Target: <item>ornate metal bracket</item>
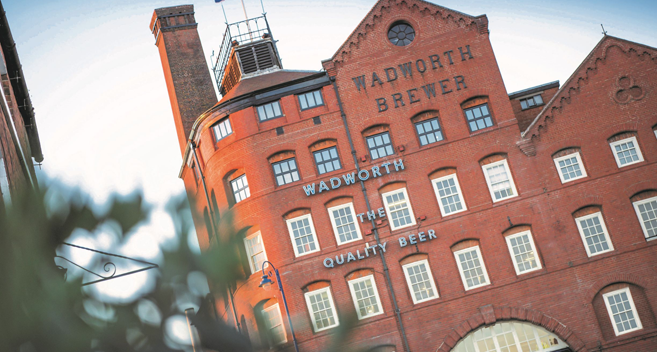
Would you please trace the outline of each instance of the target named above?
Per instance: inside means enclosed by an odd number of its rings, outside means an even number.
[[[116,254],[109,253],[89,248],[76,245],[64,242],[62,244],[72,247],[92,252],[101,254],[106,256],[119,258],[147,265],[145,267],[117,275],[116,274],[116,266],[113,262],[108,260],[102,267],[105,272],[110,274],[101,275],[74,262],[67,258],[60,256],[55,256],[55,258],[59,258],[91,274],[100,278],[100,279],[81,284],[85,286],[105,281],[138,273],[144,271],[160,267],[156,264],[145,261]]]

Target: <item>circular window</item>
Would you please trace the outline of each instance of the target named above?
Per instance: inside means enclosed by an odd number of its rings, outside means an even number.
[[[399,46],[405,46],[410,44],[414,40],[415,36],[415,32],[413,28],[409,24],[405,22],[397,22],[393,24],[388,33],[388,37],[392,44]]]

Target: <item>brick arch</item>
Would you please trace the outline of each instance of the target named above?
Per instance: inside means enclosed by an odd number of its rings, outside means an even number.
[[[469,94],[458,102],[459,106],[474,98],[480,97],[484,97],[489,98],[490,94],[492,93],[490,89],[486,89],[482,88],[472,89],[468,88],[468,92]]]
[[[588,302],[592,302],[596,295],[603,289],[608,286],[612,284],[619,283],[626,283],[635,285],[644,289],[648,286],[648,284],[645,279],[635,275],[631,274],[620,273],[616,273],[609,276],[598,280],[593,283],[591,287],[587,292],[585,298]]]
[[[569,199],[570,203],[570,210],[569,208],[571,214],[575,213],[576,211],[588,206],[597,205],[602,207],[604,200],[602,196],[596,195],[587,195],[583,196],[579,196],[574,199]]]
[[[637,133],[639,129],[639,121],[633,122],[628,122],[612,126],[605,129],[601,134],[606,140],[624,132],[630,132]]]
[[[657,183],[653,180],[642,180],[625,188],[624,192],[628,199],[629,199],[645,191],[657,190]]]
[[[571,148],[577,148],[581,150],[582,146],[586,143],[580,138],[574,138],[570,139],[557,142],[552,144],[549,150],[553,151],[548,155],[554,157],[554,155],[563,150]]]
[[[464,338],[470,333],[485,325],[492,325],[499,321],[515,321],[526,322],[543,328],[557,335],[561,340],[566,342],[573,351],[582,352],[588,351],[581,339],[574,334],[567,326],[558,320],[539,311],[518,307],[516,307],[486,305],[478,308],[479,312],[471,316],[461,324],[453,328],[445,337],[436,350],[436,352],[448,352],[452,350],[460,340]]]
[[[473,158],[470,160],[477,160],[477,162],[481,167],[482,163],[486,158],[499,155],[505,157],[503,158],[508,159],[508,156],[509,152],[505,150],[499,149],[493,149],[493,151],[490,150],[492,149],[483,149],[473,155]]]

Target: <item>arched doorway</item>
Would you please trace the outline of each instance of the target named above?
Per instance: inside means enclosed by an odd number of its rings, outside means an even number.
[[[460,341],[456,345],[451,351],[454,352],[566,352],[572,351],[564,341],[557,337],[557,335],[541,327],[526,322],[514,321],[503,321],[491,326],[485,326],[473,331]]]

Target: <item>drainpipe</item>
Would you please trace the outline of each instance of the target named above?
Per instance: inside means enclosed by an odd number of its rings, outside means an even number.
[[[204,174],[201,168],[197,152],[197,146],[193,140],[189,141],[196,165],[196,169],[197,169],[201,177],[202,186],[204,191],[205,196],[212,228],[207,230],[213,234],[214,239],[217,244],[219,241],[218,235],[216,230],[217,226],[215,223],[215,218],[214,213],[208,192]],[[234,298],[231,286],[229,285],[228,289],[229,297],[231,305],[235,320],[235,323],[238,330],[241,334],[241,328],[235,306],[234,302]]]
[[[401,312],[398,306],[395,293],[392,284],[385,256],[383,251],[379,251],[384,273],[398,323],[402,337],[405,349],[405,351],[410,352],[410,349],[401,316]],[[354,146],[341,100],[336,82],[335,77],[329,77],[334,89],[341,114],[342,121],[345,129],[350,146],[352,157],[353,157],[357,173],[360,171],[358,160]],[[368,212],[372,211],[364,181],[360,180],[361,190],[364,196]],[[377,245],[381,243],[375,221],[371,218],[370,220]]]

